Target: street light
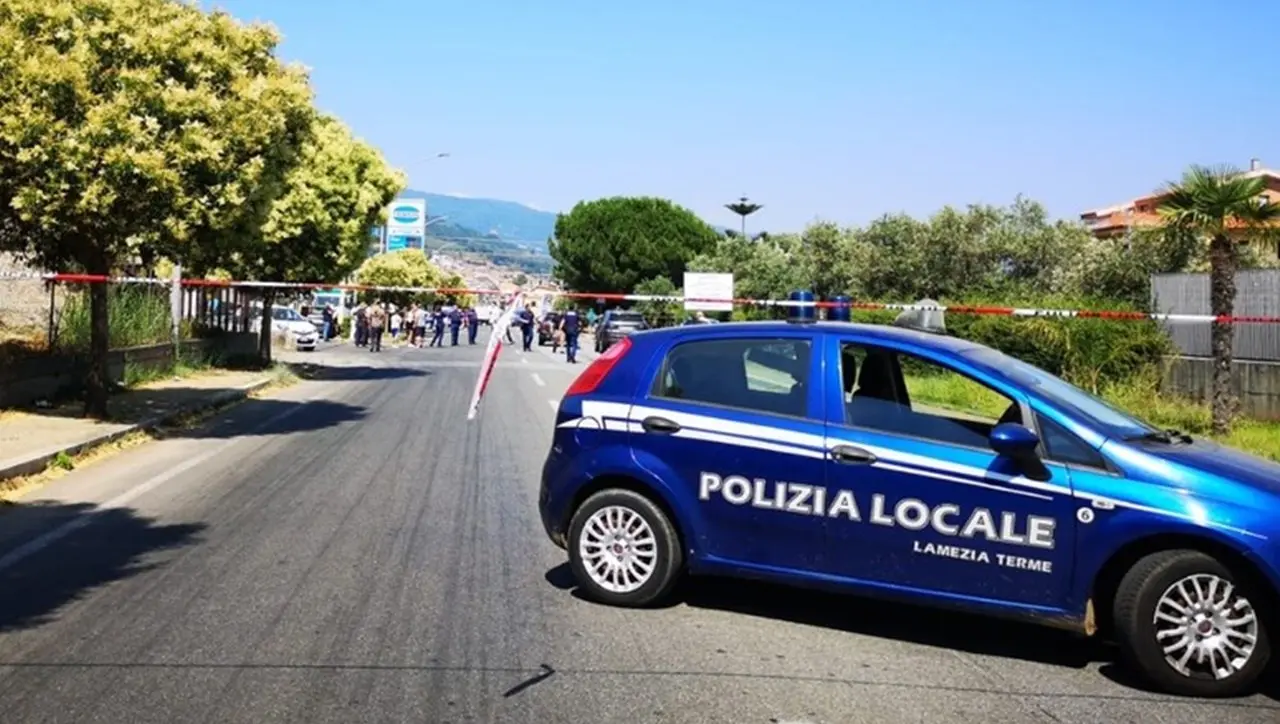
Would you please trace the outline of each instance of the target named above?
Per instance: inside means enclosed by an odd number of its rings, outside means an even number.
[[[746,220],[748,216],[763,208],[762,205],[750,202],[748,198],[744,194],[737,202],[725,205],[725,208],[737,214],[741,217],[741,233],[743,238],[746,239]]]

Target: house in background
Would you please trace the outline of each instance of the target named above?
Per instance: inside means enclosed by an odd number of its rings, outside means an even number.
[[[1158,192],[1153,194],[1137,198],[1122,204],[1084,212],[1080,217],[1082,221],[1096,237],[1102,239],[1123,237],[1132,229],[1154,226],[1159,224],[1161,220],[1158,209],[1166,194]],[[1273,203],[1280,203],[1280,171],[1263,167],[1259,159],[1251,159],[1250,168],[1242,175],[1254,178],[1263,178],[1266,183],[1265,197]],[[1276,250],[1272,248],[1271,253],[1275,254]]]

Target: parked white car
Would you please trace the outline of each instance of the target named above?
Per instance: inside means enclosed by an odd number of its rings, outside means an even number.
[[[481,324],[490,325],[495,324],[501,314],[501,310],[498,306],[490,304],[483,304],[476,307],[476,311]]]
[[[315,351],[320,335],[320,331],[317,326],[305,318],[296,310],[286,306],[274,305],[272,311],[272,336],[283,338],[289,346],[301,351]],[[254,325],[255,331],[260,328],[260,323],[255,319]]]

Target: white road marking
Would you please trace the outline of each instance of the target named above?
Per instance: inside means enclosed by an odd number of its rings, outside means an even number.
[[[545,387],[546,385],[545,381],[535,372],[530,374],[534,382],[540,387]]]
[[[236,437],[201,454],[142,483],[97,507],[95,512],[124,508],[132,501],[180,475],[222,453],[224,449],[271,425],[305,409],[306,403],[320,398],[312,398],[284,411],[256,425],[243,435]],[[0,558],[0,571],[7,569],[75,532],[93,523],[95,519],[93,515],[87,515],[68,522],[49,531],[14,549]]]
[[[553,410],[558,411],[559,407],[559,402],[555,400],[548,400],[548,404],[552,407]]]
[[[529,361],[527,357],[522,357],[520,358],[522,362],[522,363],[527,364],[529,363]]]

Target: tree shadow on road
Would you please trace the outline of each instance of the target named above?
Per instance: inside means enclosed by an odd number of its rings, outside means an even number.
[[[331,365],[320,363],[290,361],[285,364],[294,374],[303,379],[329,381],[358,381],[365,380],[372,381],[387,380],[429,376],[431,374],[428,370],[392,366],[384,367],[359,365],[355,366]]]
[[[101,509],[91,504],[59,504],[36,502],[0,507],[0,525],[10,530],[30,531],[30,535],[11,536],[13,543],[0,550],[0,633],[43,625],[54,619],[62,608],[103,586],[162,565],[155,555],[162,551],[195,543],[203,524],[175,524],[161,525],[126,508]],[[49,541],[48,531],[67,530],[67,526],[74,527],[63,537]],[[42,542],[47,544],[23,555],[24,549]]]
[[[1098,639],[1087,639],[1046,627],[978,615],[923,607],[898,602],[868,599],[760,582],[694,576],[683,580],[666,608],[679,605],[718,610],[976,654],[1082,670],[1092,663],[1103,662],[1102,673],[1110,680],[1130,688],[1140,688],[1115,665],[1115,649]],[[548,571],[544,577],[550,585],[583,599],[567,562]],[[1260,693],[1280,700],[1276,689],[1268,685]]]
[[[363,420],[369,412],[364,407],[326,400],[306,400],[300,401],[269,398],[252,398],[192,425],[180,422],[154,430],[152,435],[159,439],[227,439],[249,435],[284,435],[317,431]]]

